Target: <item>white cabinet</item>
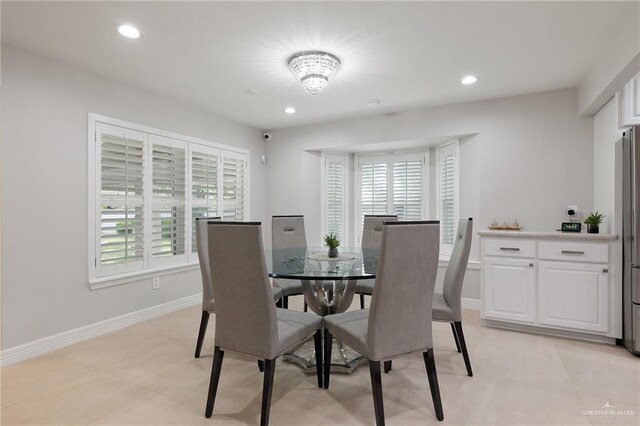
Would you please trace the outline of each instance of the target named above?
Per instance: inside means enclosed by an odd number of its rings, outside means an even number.
[[[619,96],[620,100],[620,123],[621,127],[628,127],[638,125],[640,125],[640,74],[638,74],[629,81],[620,92]]]
[[[596,332],[604,332],[608,330],[607,324],[608,312],[608,268],[606,264],[593,264],[572,262],[538,261],[538,323],[557,327]]]
[[[483,265],[484,269],[483,273],[485,282],[491,284],[485,287],[483,303],[483,316],[499,319],[515,321],[525,323],[535,323],[536,293],[536,280],[533,260],[525,259],[504,258],[491,256],[487,256]]]

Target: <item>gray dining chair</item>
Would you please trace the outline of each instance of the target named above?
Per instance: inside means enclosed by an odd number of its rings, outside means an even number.
[[[333,335],[368,359],[372,386],[376,424],[380,426],[385,424],[380,365],[383,361],[418,351],[422,351],[437,419],[444,420],[433,351],[432,326],[432,304],[439,257],[439,221],[421,221],[417,222],[386,222],[383,229],[379,264],[370,309],[350,311],[325,317],[324,358],[324,387],[329,388],[331,349]]]
[[[307,244],[303,215],[278,215],[272,217],[272,249],[275,250],[281,249],[306,248]],[[297,280],[283,279],[274,279],[274,287],[282,289],[282,298],[280,304],[282,308],[288,309],[288,296],[303,295],[303,290],[301,281]],[[308,308],[305,300],[304,305],[304,311],[306,312]]]
[[[473,376],[472,369],[462,327],[462,291],[465,273],[467,269],[468,262],[472,239],[473,219],[459,219],[453,250],[446,271],[443,284],[443,294],[438,293],[434,294],[433,307],[433,320],[441,322],[450,322],[453,335],[458,352],[462,352],[468,376]]]
[[[211,312],[215,313],[215,304],[213,286],[211,280],[211,275],[209,267],[208,258],[207,224],[216,221],[221,221],[221,217],[210,217],[208,218],[196,218],[195,226],[196,228],[196,244],[201,272],[203,293],[202,310],[201,320],[197,340],[195,353],[195,357],[199,359]],[[274,287],[272,290],[274,300],[280,300],[282,295],[282,290]],[[262,369],[261,363],[259,368]]]
[[[368,250],[376,250],[380,248],[382,237],[382,231],[384,222],[398,221],[397,215],[365,215],[363,223],[363,233],[361,243],[361,247],[363,251]],[[355,293],[359,295],[361,309],[365,309],[365,295],[371,296],[373,294],[374,282],[373,280],[359,280],[356,286]]]
[[[264,361],[264,376],[260,425],[268,425],[276,358],[304,343],[309,337],[314,336],[318,387],[322,387],[322,340],[321,336],[322,318],[314,314],[275,308],[265,260],[260,223],[224,222],[210,222],[208,226],[209,261],[213,287],[216,297],[215,346],[205,415],[208,419],[212,415],[225,351],[235,351]]]

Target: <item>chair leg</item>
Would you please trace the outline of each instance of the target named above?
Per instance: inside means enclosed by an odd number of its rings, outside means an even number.
[[[390,360],[384,362],[384,370],[385,374],[387,374],[391,371],[392,367],[392,361]]]
[[[323,365],[322,340],[322,333],[319,328],[314,335],[315,356],[316,360],[317,380],[319,388],[323,388],[323,378],[322,369]]]
[[[264,361],[262,360],[258,360],[257,363],[258,363],[258,367],[260,372],[264,372]]]
[[[333,337],[329,331],[325,327],[324,332],[324,365],[323,370],[324,378],[323,383],[324,389],[328,389],[329,387],[330,372],[331,364],[331,356]]]
[[[195,358],[199,358],[200,356],[203,343],[210,315],[209,311],[202,311],[201,321],[197,341],[195,353]]]
[[[457,352],[461,352],[460,344],[459,341],[454,324],[455,323],[450,323],[453,335],[457,349]]]
[[[270,408],[273,386],[275,371],[275,359],[266,359],[264,362],[264,376],[263,389],[262,400],[261,417],[260,426],[267,426],[269,423]]]
[[[276,307],[281,308],[283,308],[283,297],[280,297],[276,302]]]
[[[375,414],[376,426],[384,426],[385,422],[384,413],[382,389],[380,365],[380,361],[375,361],[369,360],[369,365],[371,380]]]
[[[303,307],[304,312],[308,312],[308,306],[306,300],[304,302],[304,309]]]
[[[220,375],[223,360],[224,356],[224,351],[221,350],[219,346],[215,346],[214,353],[209,388],[206,408],[205,415],[206,418],[210,418],[212,415],[217,391]]]
[[[365,309],[365,298],[364,294],[360,294],[360,307],[361,309]]]
[[[444,418],[438,382],[435,361],[432,347],[425,352],[423,352],[423,356],[425,364],[430,387],[433,402],[437,419],[441,422]]]
[[[283,296],[282,299],[282,308],[287,309],[288,309],[288,296]]]
[[[460,345],[467,371],[468,376],[472,377],[473,375],[468,352],[464,336],[462,325],[460,321],[454,322],[455,326],[456,332]]]

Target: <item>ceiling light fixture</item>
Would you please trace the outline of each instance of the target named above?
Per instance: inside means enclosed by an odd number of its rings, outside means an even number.
[[[295,108],[291,107],[286,107],[284,110],[284,112],[288,114],[292,114],[296,112]]]
[[[328,83],[339,71],[341,67],[341,62],[339,58],[332,54],[321,51],[304,51],[296,54],[289,58],[287,62],[290,70],[294,76],[303,86],[306,92],[312,94],[317,94],[322,92],[327,87]]]
[[[141,34],[139,30],[133,26],[125,24],[118,26],[118,32],[123,36],[129,38],[135,39],[140,38]]]
[[[468,75],[470,76],[465,76],[461,81],[462,84],[465,85],[469,85],[473,84],[477,82],[477,77],[476,77],[472,75]]]

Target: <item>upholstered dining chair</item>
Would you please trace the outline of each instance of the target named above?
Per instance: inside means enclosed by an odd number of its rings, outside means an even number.
[[[438,293],[434,294],[433,306],[433,320],[441,322],[450,322],[453,335],[458,352],[462,352],[468,376],[473,376],[472,369],[462,327],[462,308],[461,304],[463,283],[468,261],[472,240],[473,218],[459,220],[453,250],[446,271],[443,284],[443,294]]]
[[[433,321],[450,323],[454,339],[458,352],[462,352],[468,376],[473,376],[472,369],[462,327],[462,310],[461,303],[463,282],[468,262],[472,238],[473,218],[459,219],[453,250],[445,274],[443,285],[443,293],[434,293],[432,312]],[[392,369],[392,360],[384,362],[384,370],[387,374]]]
[[[208,223],[221,220],[221,217],[211,217],[207,218],[196,218],[195,226],[196,228],[196,242],[202,279],[203,294],[202,311],[201,319],[195,353],[195,359],[200,357],[201,351],[209,320],[210,314],[214,312],[215,308],[214,294],[209,267],[208,258],[207,225]],[[282,290],[274,287],[272,290],[274,300],[281,300]],[[259,368],[263,369],[261,363]]]
[[[385,424],[380,365],[382,361],[418,351],[422,351],[437,419],[444,419],[433,352],[432,329],[432,304],[439,257],[439,221],[422,221],[417,222],[386,222],[382,232],[382,241],[380,257],[370,309],[350,311],[325,317],[324,366],[324,387],[328,389],[330,376],[331,344],[333,335],[368,359],[372,386],[376,424],[380,426]]]
[[[279,249],[306,248],[307,244],[303,215],[278,215],[272,217],[272,249],[275,250]],[[280,279],[274,279],[274,287],[282,289],[282,296],[280,304],[282,308],[288,309],[288,296],[303,295],[302,283],[298,280]],[[307,305],[305,300],[304,305],[304,311],[307,312]]]
[[[371,249],[372,250],[376,250],[380,248],[382,237],[382,231],[384,222],[398,221],[397,215],[365,215],[363,223],[363,233],[361,243],[361,247],[363,251]],[[361,309],[365,309],[365,295],[371,296],[373,292],[374,282],[373,280],[359,280],[356,286],[355,293],[359,295]]]
[[[321,337],[322,317],[309,313],[275,308],[264,255],[260,222],[247,223],[237,222],[209,222],[208,231],[209,261],[213,287],[216,297],[215,347],[205,414],[207,418],[212,416],[225,350],[238,352],[264,361],[264,379],[262,396],[261,425],[268,425],[276,358],[305,342],[310,336],[314,336],[318,386],[322,388],[322,358]]]

